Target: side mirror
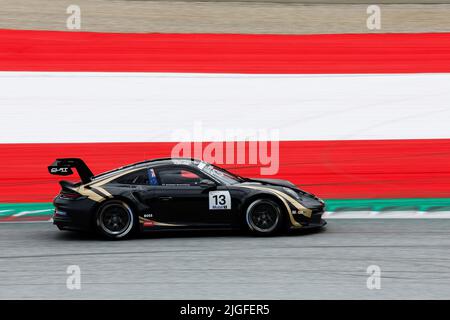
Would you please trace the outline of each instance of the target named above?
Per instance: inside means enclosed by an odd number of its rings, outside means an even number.
[[[200,186],[206,188],[215,187],[216,185],[217,184],[213,181],[208,179],[202,179],[200,182]]]

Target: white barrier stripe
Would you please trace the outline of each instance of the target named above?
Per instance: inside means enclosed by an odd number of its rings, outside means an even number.
[[[450,138],[450,111],[448,107],[450,74],[332,75],[231,75],[124,73],[60,73],[0,72],[0,104],[2,108],[0,143],[109,142],[163,142],[178,141],[182,139],[174,130],[179,129],[189,130],[182,140],[224,141],[223,133],[229,130],[246,129],[279,130],[279,140],[347,140],[370,139],[419,139]],[[198,120],[202,123],[199,132],[193,132]],[[260,135],[256,140],[263,140]]]

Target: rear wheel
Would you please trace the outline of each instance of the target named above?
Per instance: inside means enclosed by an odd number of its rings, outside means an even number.
[[[117,239],[124,238],[129,236],[135,224],[135,218],[133,213],[130,207],[126,203],[116,200],[112,200],[114,201],[109,201],[100,207],[97,213],[96,220],[96,225],[97,229],[101,235],[107,238],[112,239]]]
[[[277,203],[271,200],[267,199],[258,199],[251,203],[248,207],[246,211],[246,219],[247,225],[251,232],[255,234],[262,235],[272,235],[278,232],[281,228],[283,224],[283,218],[282,211]]]

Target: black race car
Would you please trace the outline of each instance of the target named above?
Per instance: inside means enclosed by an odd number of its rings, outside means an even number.
[[[63,176],[73,174],[72,168],[76,169],[81,179],[78,183],[60,181],[61,191],[54,200],[55,211],[53,218],[54,223],[60,230],[94,230],[106,237],[114,239],[123,238],[140,231],[194,229],[247,229],[254,234],[272,235],[287,229],[322,227],[327,223],[321,218],[324,211],[324,202],[315,196],[297,188],[294,184],[284,180],[243,178],[218,167],[200,160],[181,158],[167,158],[144,161],[125,166],[95,176],[84,162],[77,158],[65,158],[57,160],[47,168],[51,174]]]

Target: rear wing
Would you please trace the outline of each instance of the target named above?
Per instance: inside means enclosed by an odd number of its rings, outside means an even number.
[[[94,176],[92,172],[85,163],[82,159],[76,158],[62,158],[60,159],[56,159],[48,168],[49,173],[55,175],[66,176],[74,174],[72,168],[76,169],[81,179],[82,183],[86,183],[90,182],[93,176]]]

